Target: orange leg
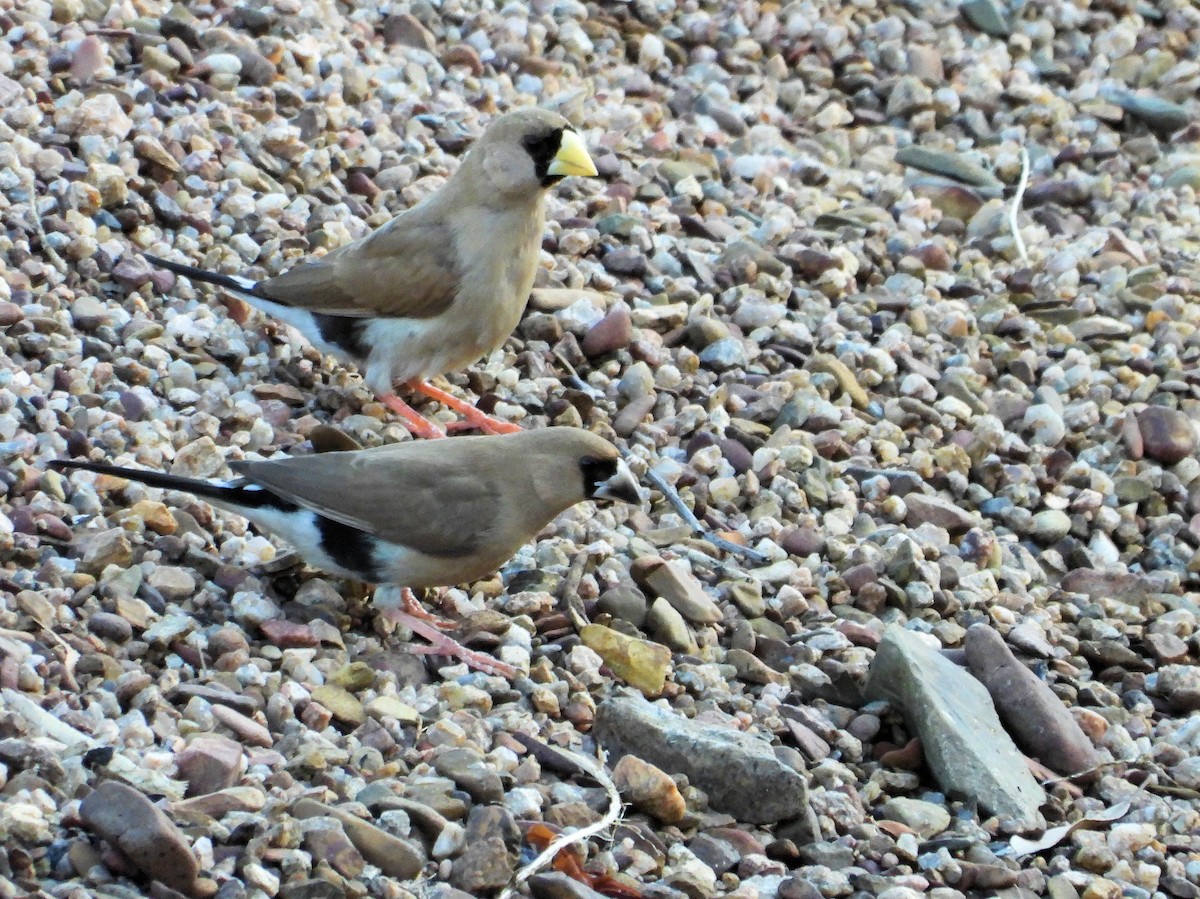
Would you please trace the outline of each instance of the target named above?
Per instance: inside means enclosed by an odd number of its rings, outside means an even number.
[[[399,624],[430,641],[430,646],[411,646],[411,651],[423,654],[448,655],[459,659],[472,668],[488,674],[514,679],[519,673],[517,669],[487,654],[466,648],[423,618],[402,609],[393,607],[382,610],[381,614],[394,623]],[[403,605],[409,609],[416,601],[409,590],[404,589]],[[422,613],[428,617],[422,608]]]
[[[402,592],[402,609],[406,614],[428,622],[435,627],[445,630],[453,629],[457,625],[452,621],[438,617],[427,611],[417,599],[412,591],[406,588]]]
[[[518,425],[488,416],[472,405],[439,388],[419,379],[415,379],[406,383],[405,388],[420,393],[454,410],[464,417],[465,423],[457,427],[452,425],[451,430],[458,430],[464,427],[472,427],[488,434],[498,434],[515,433],[522,430]]]
[[[446,436],[445,432],[438,426],[431,422],[394,394],[387,394],[378,397],[380,401],[401,417],[405,426],[414,437],[425,439],[441,438]]]

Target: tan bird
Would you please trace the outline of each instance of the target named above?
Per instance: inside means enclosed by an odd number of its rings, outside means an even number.
[[[447,405],[465,416],[468,425],[489,433],[508,433],[517,426],[486,416],[475,407],[427,383],[427,379],[463,368],[502,345],[518,324],[532,288],[543,234],[545,192],[565,176],[595,176],[597,171],[580,136],[563,116],[542,109],[521,109],[498,117],[477,141],[450,180],[438,192],[365,237],[262,281],[210,272],[145,254],[149,262],[183,276],[225,288],[260,310],[295,327],[319,350],[356,365],[377,397],[400,415],[414,436],[444,436],[444,432],[392,393],[398,383]]]
[[[190,493],[248,519],[258,527],[288,540],[306,562],[323,570],[370,583],[404,587],[405,610],[389,610],[387,616],[434,641],[435,651],[458,655],[472,665],[494,673],[514,674],[513,669],[489,656],[471,652],[419,619],[425,614],[407,588],[452,585],[474,581],[496,571],[560,512],[588,498],[641,503],[638,483],[611,443],[583,429],[559,427],[492,437],[462,437],[447,441],[400,443],[368,449],[255,461],[235,461],[229,466],[241,477],[232,481],[206,481],[88,461],[60,460],[50,463],[54,469],[81,469]]]

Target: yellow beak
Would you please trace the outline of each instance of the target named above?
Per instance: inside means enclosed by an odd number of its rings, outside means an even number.
[[[558,176],[576,176],[591,177],[599,174],[588,152],[582,139],[576,131],[564,130],[560,142],[560,147],[547,170],[548,174]]]

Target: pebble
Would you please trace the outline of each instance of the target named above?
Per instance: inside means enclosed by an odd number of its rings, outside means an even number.
[[[1061,774],[1075,774],[1095,767],[1100,762],[1096,751],[1067,708],[1047,684],[1017,660],[997,631],[985,624],[977,624],[968,629],[965,644],[967,664],[972,673],[986,686],[1003,720],[1024,752]]]
[[[1195,425],[1187,415],[1179,411],[1160,406],[1150,406],[1138,414],[1137,421],[1145,451],[1148,456],[1165,464],[1172,465],[1195,453],[1197,448],[1197,433]]]
[[[304,798],[295,803],[291,810],[293,815],[302,820],[326,816],[339,822],[345,834],[364,861],[380,869],[385,876],[406,880],[416,877],[424,865],[424,855],[408,841],[390,833],[375,825],[338,808],[332,807],[309,798]]]
[[[583,644],[596,653],[612,670],[620,678],[648,696],[659,696],[663,691],[671,664],[671,653],[665,646],[649,641],[635,638],[598,624],[588,624],[579,632]]]
[[[101,838],[120,850],[131,863],[147,877],[189,896],[195,888],[201,866],[182,834],[169,818],[144,795],[131,787],[114,781],[105,781],[89,794],[79,806],[79,815],[85,826]]]
[[[240,774],[243,756],[241,746],[229,739],[217,736],[201,736],[190,742],[186,749],[176,755],[174,761],[178,773],[188,784],[188,796],[193,797],[217,792],[235,785]]]
[[[612,773],[613,781],[624,800],[645,812],[655,819],[666,824],[677,824],[687,812],[686,804],[675,782],[662,770],[632,755],[625,755],[615,766]]]
[[[602,319],[590,327],[580,343],[580,347],[587,356],[592,357],[602,356],[628,347],[633,337],[632,318],[628,307],[623,303],[617,303]]]
[[[699,580],[681,566],[670,564],[658,557],[648,557],[639,560],[633,575],[643,586],[666,601],[686,619],[695,623],[714,623],[723,620],[723,614],[717,604],[705,591]]]

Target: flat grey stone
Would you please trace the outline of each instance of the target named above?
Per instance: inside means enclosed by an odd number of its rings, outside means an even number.
[[[885,632],[873,662],[866,691],[868,699],[886,699],[902,709],[909,727],[920,739],[927,764],[943,789],[951,795],[975,800],[989,813],[1013,818],[1024,824],[1035,825],[1040,821],[1039,807],[1047,798],[1029,771],[1024,759],[1001,724],[986,687],[925,642],[918,635],[892,624]]]
[[[770,743],[741,731],[693,721],[639,698],[619,697],[604,701],[597,710],[594,734],[602,747],[609,752],[609,766],[625,755],[632,754],[671,774],[684,773],[692,784],[707,793],[711,807],[749,823],[768,823],[810,815],[805,777],[777,759]]]

